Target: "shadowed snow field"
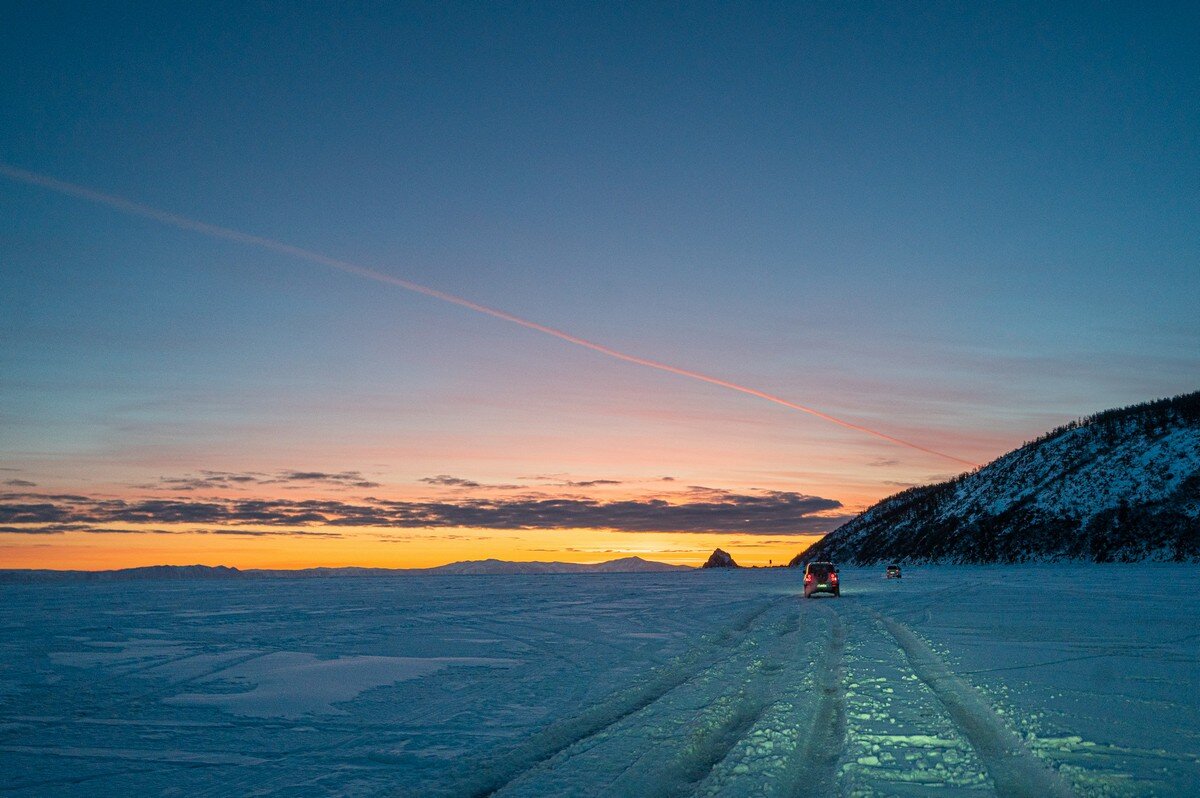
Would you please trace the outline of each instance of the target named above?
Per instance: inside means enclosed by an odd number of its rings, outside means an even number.
[[[844,569],[842,598],[801,599],[800,570],[608,575],[361,577],[0,584],[0,794],[18,796],[172,795],[521,796],[920,796],[1200,796],[1200,567],[1157,564],[909,568],[901,580],[885,580],[880,569]]]

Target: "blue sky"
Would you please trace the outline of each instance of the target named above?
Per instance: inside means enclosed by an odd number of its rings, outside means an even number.
[[[1200,11],[1188,4],[804,5],[356,4],[45,5],[14,8],[0,36],[0,161],[212,223],[276,239],[480,301],[636,354],[729,379],[982,462],[1059,423],[1087,412],[1195,389],[1200,371]],[[441,472],[503,481],[531,468],[595,478],[597,472],[676,473],[734,489],[795,489],[857,504],[954,469],[737,395],[615,362],[457,308],[273,254],[181,231],[12,181],[0,180],[0,456],[39,485],[65,488],[88,482],[113,490],[153,477],[232,468],[364,470],[397,487]]]

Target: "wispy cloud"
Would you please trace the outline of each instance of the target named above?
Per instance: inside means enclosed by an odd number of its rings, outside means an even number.
[[[571,487],[575,488],[632,484],[643,484],[651,482],[674,482],[676,478],[669,476],[664,476],[647,479],[617,479],[607,478],[575,479],[568,474],[543,474],[519,477],[520,480],[540,483],[544,486],[553,487]]]
[[[349,487],[368,488],[379,487],[380,483],[367,480],[359,471],[348,471],[333,473],[314,471],[283,471],[278,478],[278,482],[325,483]]]
[[[15,487],[37,487],[36,483],[27,480],[19,479],[11,479],[4,482],[5,485]]]
[[[527,490],[526,486],[503,483],[483,483],[471,479],[444,474],[421,478],[417,480],[423,483],[436,486],[467,490],[493,490],[504,491]]]
[[[80,525],[70,524],[42,524],[38,526],[21,527],[4,525],[0,527],[0,534],[19,534],[38,535],[61,534],[68,531],[76,531],[82,528]]]
[[[342,488],[380,488],[380,483],[369,480],[358,471],[327,472],[315,471],[283,470],[271,473],[259,472],[235,472],[202,470],[197,473],[176,477],[162,477],[154,484],[137,486],[143,488],[184,491],[245,488],[257,485],[284,485],[303,486],[322,484]]]
[[[529,476],[519,477],[519,479],[530,482],[538,483],[542,486],[551,487],[592,487],[625,484],[624,481],[606,478],[581,480],[573,479],[567,474],[540,474]]]
[[[478,488],[483,486],[479,482],[459,477],[442,474],[436,476],[421,478],[419,481],[427,484],[450,487],[467,488]]]

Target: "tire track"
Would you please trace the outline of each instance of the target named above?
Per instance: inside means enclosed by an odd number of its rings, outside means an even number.
[[[470,772],[448,793],[456,796],[486,798],[567,749],[599,733],[647,707],[704,672],[721,659],[721,651],[733,648],[749,634],[755,622],[765,613],[785,599],[778,599],[747,610],[706,645],[650,675],[641,683],[612,695],[574,716],[560,720],[533,734],[515,748],[491,757],[471,767]]]
[[[765,644],[765,650],[743,668],[732,657],[721,665],[731,666],[731,672],[721,680],[736,683],[735,688],[716,698],[692,714],[676,738],[667,743],[659,743],[632,762],[622,773],[602,790],[603,795],[635,796],[639,798],[671,798],[693,794],[759,723],[776,699],[780,680],[785,676],[787,663],[793,659],[801,626],[799,613],[790,613],[757,636],[755,646]]]
[[[810,716],[811,720],[799,735],[796,747],[774,794],[783,798],[837,793],[837,766],[844,748],[846,729],[846,711],[843,687],[844,655],[846,638],[845,625],[839,613],[822,605],[815,605],[826,618],[828,629],[828,640],[816,642],[819,647],[815,657],[814,687],[817,699]]]
[[[942,659],[908,627],[897,621],[872,611],[899,645],[918,678],[930,688],[961,732],[971,744],[991,776],[997,795],[1003,798],[1067,798],[1075,794],[1054,769],[1034,755],[1006,725],[974,687],[954,673]]]
[[[761,697],[745,686],[735,694],[724,696],[716,701],[704,719],[666,761],[654,761],[626,772],[603,792],[607,795],[646,798],[678,798],[692,794],[697,786],[729,753],[761,716],[766,706]]]

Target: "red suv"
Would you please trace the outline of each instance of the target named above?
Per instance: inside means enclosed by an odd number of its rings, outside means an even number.
[[[808,598],[819,592],[829,593],[840,597],[840,582],[837,567],[831,562],[811,562],[806,565],[804,579],[804,597]]]

